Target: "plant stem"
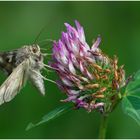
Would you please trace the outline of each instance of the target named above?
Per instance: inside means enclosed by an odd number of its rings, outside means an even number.
[[[106,135],[107,126],[108,122],[108,116],[104,115],[105,116],[101,116],[101,119],[99,133],[99,139],[105,139]]]

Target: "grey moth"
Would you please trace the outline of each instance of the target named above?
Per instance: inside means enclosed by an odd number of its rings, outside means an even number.
[[[33,45],[26,45],[16,50],[11,51],[7,52],[0,52],[0,69],[4,71],[8,76],[8,77],[3,83],[0,87],[0,105],[4,103],[4,102],[8,102],[12,100],[19,92],[21,89],[25,84],[27,80],[30,80],[31,82],[38,90],[42,95],[45,95],[45,91],[44,80],[50,80],[41,75],[41,70],[46,67],[50,67],[47,65],[45,65],[43,61],[44,59],[45,54],[42,53],[39,46],[35,44]]]

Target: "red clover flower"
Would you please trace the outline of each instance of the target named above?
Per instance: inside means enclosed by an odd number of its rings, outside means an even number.
[[[90,48],[86,41],[83,27],[80,25],[78,21],[75,21],[76,29],[67,23],[65,23],[67,30],[66,32],[62,32],[62,36],[58,42],[54,42],[53,47],[53,63],[52,65],[56,70],[60,78],[58,84],[62,91],[66,93],[67,97],[63,102],[73,102],[76,108],[84,108],[88,111],[96,110],[100,112],[105,113],[111,112],[119,98],[120,92],[120,88],[125,85],[125,72],[122,66],[118,67],[118,59],[115,55],[113,59],[110,58],[98,48],[101,41],[101,39],[99,36]]]

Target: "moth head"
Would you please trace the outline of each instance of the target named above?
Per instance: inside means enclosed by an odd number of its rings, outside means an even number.
[[[39,45],[35,44],[34,44],[30,46],[28,46],[30,51],[30,57],[31,59],[30,60],[32,64],[32,67],[39,69],[42,69],[43,67],[42,62],[43,64],[43,57],[41,52],[40,49]]]
[[[30,46],[31,53],[36,54],[40,54],[40,49],[39,45],[35,44],[31,45],[33,46]]]

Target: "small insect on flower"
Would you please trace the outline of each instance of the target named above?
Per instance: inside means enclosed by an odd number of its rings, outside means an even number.
[[[66,32],[62,32],[62,36],[58,42],[54,42],[53,47],[53,60],[52,65],[56,70],[60,78],[58,85],[66,94],[69,97],[62,101],[67,102],[73,102],[77,108],[84,108],[89,111],[96,110],[102,113],[106,113],[112,111],[112,109],[119,97],[121,97],[117,95],[120,94],[120,90],[125,84],[125,72],[123,67],[118,67],[118,59],[115,55],[113,60],[110,58],[99,49],[99,45],[101,41],[101,39],[99,36],[90,48],[88,44],[87,44],[85,36],[83,27],[76,20],[76,29],[69,24],[65,23],[67,30]]]
[[[25,84],[27,80],[30,80],[32,83],[38,90],[42,95],[45,95],[45,91],[44,82],[43,80],[50,80],[43,76],[42,77],[41,71],[42,69],[46,69],[46,67],[50,67],[48,65],[44,64],[43,59],[44,61],[44,56],[48,55],[43,53],[42,53],[39,46],[35,44],[33,45],[26,45],[16,50],[5,52],[1,52],[0,55],[0,69],[2,69],[8,76],[8,77],[5,81],[0,87],[0,105],[4,103],[4,102],[8,102],[14,98],[15,96],[21,89]]]

